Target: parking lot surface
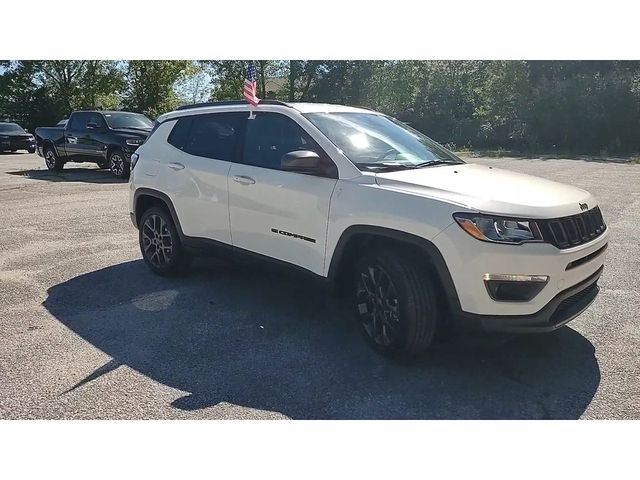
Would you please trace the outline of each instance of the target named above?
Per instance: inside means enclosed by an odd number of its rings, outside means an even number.
[[[640,194],[640,165],[577,160],[509,159],[474,159],[470,160],[565,182],[591,191],[599,200],[611,233],[600,296],[582,316],[552,334],[506,337],[454,338],[442,342],[425,357],[409,362],[392,361],[374,354],[360,337],[349,306],[311,282],[258,267],[241,266],[218,260],[198,261],[191,275],[170,280],[153,275],[140,258],[136,231],[128,219],[127,184],[92,166],[68,164],[61,173],[48,173],[41,158],[26,154],[0,155],[0,418],[169,419],[195,419],[292,418],[296,419],[473,418],[640,419]]]

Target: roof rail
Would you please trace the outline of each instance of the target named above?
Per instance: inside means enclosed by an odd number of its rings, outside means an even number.
[[[243,105],[248,105],[248,102],[241,100],[234,100],[230,101],[224,101],[210,102],[191,104],[183,105],[177,108],[178,111],[188,109],[210,107],[220,106]],[[282,101],[265,99],[266,100],[260,100],[259,105],[277,105],[284,106],[292,108],[290,105]]]

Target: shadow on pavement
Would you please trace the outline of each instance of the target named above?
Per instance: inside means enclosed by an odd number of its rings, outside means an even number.
[[[587,408],[600,383],[600,373],[591,342],[567,326],[552,334],[508,338],[461,339],[440,344],[428,356],[409,362],[395,362],[373,353],[361,339],[349,307],[313,282],[260,269],[202,260],[188,277],[172,279],[157,277],[140,260],[120,264],[77,277],[50,288],[44,306],[62,323],[113,359],[77,384],[61,386],[61,392],[75,390],[125,364],[158,382],[189,393],[173,402],[173,407],[185,410],[201,409],[222,402],[282,413],[296,419],[367,419],[434,418],[453,419],[578,418]]]
[[[38,180],[42,180],[54,182],[73,182],[96,183],[106,184],[117,183],[127,183],[127,180],[119,179],[114,176],[110,171],[93,168],[75,168],[65,168],[58,172],[54,172],[44,169],[21,170],[6,172],[9,174]]]

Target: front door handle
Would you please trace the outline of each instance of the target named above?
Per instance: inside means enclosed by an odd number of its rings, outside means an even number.
[[[168,163],[168,167],[174,170],[181,170],[185,168],[186,167],[182,164],[178,162],[170,162],[172,163]]]
[[[255,179],[252,178],[247,176],[234,175],[233,178],[234,181],[243,185],[251,185],[256,183]]]

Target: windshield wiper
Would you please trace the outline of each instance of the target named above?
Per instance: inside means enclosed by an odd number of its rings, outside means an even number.
[[[443,160],[440,159],[436,160],[431,160],[416,164],[412,166],[416,168],[421,168],[430,166],[443,165],[457,165],[461,163],[456,161],[450,160]]]
[[[124,127],[120,127],[118,128],[131,129],[145,131],[151,130],[152,127],[140,127],[130,126],[126,126]]]
[[[356,164],[358,167],[362,167],[387,171],[401,170],[412,169],[416,166],[409,164],[390,163],[382,162],[360,162]]]

